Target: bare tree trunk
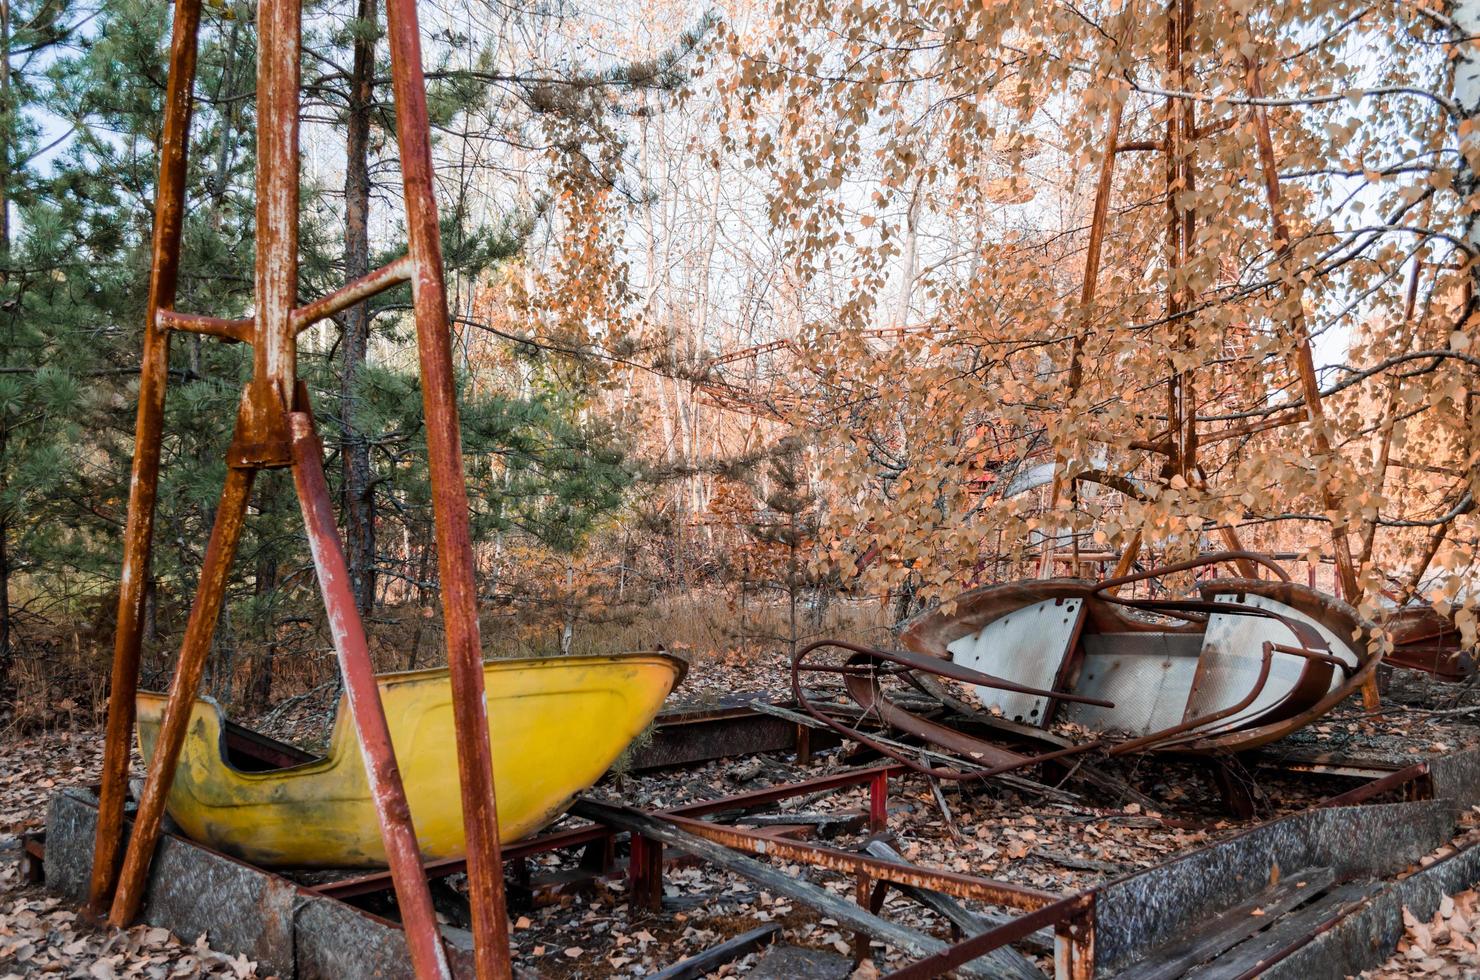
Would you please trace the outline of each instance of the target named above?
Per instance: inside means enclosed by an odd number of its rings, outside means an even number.
[[[8,681],[13,653],[10,590],[10,576],[11,572],[8,551],[8,523],[0,519],[0,690],[3,690]]]
[[[367,302],[347,309],[343,317],[342,369],[340,404],[344,518],[346,529],[346,557],[355,604],[362,614],[370,612],[375,598],[375,547],[374,504],[368,440],[355,428],[356,384],[367,355],[370,316]],[[368,210],[370,201],[369,132],[373,98],[376,0],[359,0],[355,36],[350,108],[347,128],[345,194],[346,230],[344,260],[346,278],[351,280],[369,272]]]
[[[9,184],[11,141],[7,133],[0,135],[0,171],[0,286],[4,285],[8,277],[9,249],[10,245]],[[11,15],[10,0],[0,0],[0,118],[7,118],[12,110],[9,53],[11,30]]]

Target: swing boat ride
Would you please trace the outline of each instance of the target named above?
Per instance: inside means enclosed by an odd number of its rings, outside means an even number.
[[[266,746],[256,733],[229,742],[225,717],[215,702],[197,698],[167,803],[169,816],[191,839],[264,868],[383,868],[387,860],[347,703],[341,699],[327,754],[320,759],[281,742]],[[679,657],[642,653],[608,656],[499,659],[484,666],[487,712],[500,723],[490,731],[501,843],[510,843],[534,833],[562,815],[578,795],[594,785],[636,737],[647,728],[688,667]],[[448,751],[455,734],[447,669],[433,669],[376,676],[423,860],[465,857],[456,766]],[[162,694],[140,692],[138,718],[140,755],[151,760],[166,700]]]

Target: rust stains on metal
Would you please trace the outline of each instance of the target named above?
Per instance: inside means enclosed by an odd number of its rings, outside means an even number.
[[[223,600],[230,569],[245,518],[254,470],[233,468],[228,471],[182,646],[170,687],[169,700],[162,721],[156,751],[150,765],[108,917],[110,923],[123,928],[137,917],[142,903],[148,872],[160,831],[165,802],[173,776]],[[100,828],[100,836],[109,828]]]
[[[427,107],[414,0],[392,0],[388,12],[410,255],[297,309],[301,0],[266,0],[259,4],[256,312],[250,320],[174,313],[191,99],[200,0],[179,0],[176,9],[160,166],[152,269],[102,790],[90,896],[95,909],[111,900],[110,922],[124,926],[138,914],[164,808],[243,524],[254,475],[258,469],[293,466],[335,640],[419,977],[449,974],[358,616],[348,598],[344,562],[325,489],[317,440],[296,377],[296,336],[304,327],[388,287],[413,280],[444,608],[451,671],[479,977],[504,978],[510,971],[466,492],[463,477],[437,216],[433,195]],[[177,329],[253,344],[253,375],[242,395],[223,493],[123,867],[115,883],[137,684],[140,631],[157,489],[169,332]]]
[[[419,849],[364,631],[350,588],[348,571],[335,525],[329,491],[322,467],[322,448],[309,413],[299,410],[290,415],[294,461],[293,470],[319,584],[324,600],[349,706],[359,742],[415,971],[419,977],[450,977],[450,971],[438,931],[427,878],[422,871]]]
[[[169,355],[168,334],[157,322],[159,312],[172,308],[176,297],[183,216],[187,155],[201,0],[176,0],[156,191],[150,282],[146,308],[135,435],[123,553],[101,783],[100,818],[97,825],[93,868],[88,891],[90,908],[101,915],[115,887],[128,776],[141,643],[159,475],[162,431]]]
[[[409,256],[404,256],[351,282],[324,297],[292,311],[293,331],[301,332],[321,320],[332,316],[385,290],[409,281],[414,270],[414,265]]]
[[[1284,736],[1322,716],[1369,679],[1381,658],[1372,641],[1374,628],[1345,603],[1289,581],[1283,568],[1263,554],[1235,549],[1093,583],[1080,580],[1030,580],[980,588],[912,622],[901,637],[914,652],[877,650],[829,640],[811,644],[793,658],[793,695],[808,714],[845,737],[934,778],[982,779],[1094,749],[1117,755],[1148,751],[1211,754],[1252,749]],[[970,734],[915,713],[888,697],[881,684],[889,678],[945,705],[938,677],[973,685],[985,711],[968,713],[994,734]],[[1219,564],[1268,567],[1280,580],[1219,579],[1203,583],[1198,598],[1121,598],[1116,590],[1140,581]],[[855,706],[831,709],[813,702],[801,683],[803,673],[823,670],[839,675]],[[881,725],[946,754],[946,765],[927,765],[911,746],[865,731],[863,725]],[[1099,736],[1070,742],[1048,732],[1061,705],[1073,709],[1066,717]],[[815,664],[807,658],[831,646],[853,655],[840,663]],[[1000,692],[1030,696],[1008,701]],[[1023,747],[1024,738],[1044,751]]]
[[[457,751],[468,856],[468,885],[479,980],[502,980],[512,975],[508,954],[508,929],[488,731],[467,494],[463,465],[439,229],[434,193],[427,106],[415,0],[387,0],[387,15],[410,260],[414,263],[412,286],[432,491],[439,575],[457,737]]]

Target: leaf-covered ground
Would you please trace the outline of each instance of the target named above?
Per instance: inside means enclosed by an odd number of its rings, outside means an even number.
[[[100,731],[62,731],[8,741],[0,751],[0,980],[41,976],[111,980],[115,978],[256,977],[255,964],[242,957],[234,958],[211,949],[205,937],[177,937],[164,929],[139,926],[121,931],[93,923],[79,909],[24,881],[19,863],[20,834],[43,827],[49,799],[59,787],[95,782],[101,761],[102,743]]]

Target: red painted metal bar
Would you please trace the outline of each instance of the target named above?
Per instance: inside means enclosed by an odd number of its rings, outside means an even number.
[[[478,980],[502,980],[511,976],[507,920],[478,619],[466,484],[464,475],[439,230],[434,193],[425,84],[415,0],[387,0],[387,18],[410,257],[415,266],[412,289],[417,332],[443,614],[451,687],[468,861],[468,884]]]
[[[628,878],[631,901],[635,906],[651,912],[660,911],[663,892],[663,843],[634,833],[631,838],[631,849],[628,868]]]
[[[415,267],[408,256],[404,256],[355,280],[335,291],[292,312],[293,330],[301,332],[320,320],[327,318],[385,290],[409,281]]]
[[[244,522],[254,474],[253,470],[229,468],[197,589],[159,731],[109,915],[109,923],[122,928],[135,920],[143,899],[146,880],[158,838],[166,799],[173,779],[214,630],[221,608],[232,562]]]
[[[888,772],[884,770],[878,770],[869,783],[869,826],[871,831],[877,833],[887,829],[888,815]]]
[[[414,971],[418,977],[451,977],[449,965],[437,929],[436,917],[410,813],[363,628],[349,585],[349,574],[335,523],[329,491],[322,467],[322,448],[309,413],[301,411],[290,414],[295,481],[318,579],[325,604],[347,698],[378,819]]]
[[[88,902],[95,913],[101,914],[115,890],[130,762],[141,645],[158,482],[169,351],[168,335],[157,323],[158,312],[172,307],[176,297],[185,190],[186,166],[201,0],[176,0],[156,191],[151,274],[146,309],[133,456],[118,605],[98,818]]]
[[[1057,896],[1041,890],[966,874],[906,865],[822,845],[790,841],[767,833],[726,826],[686,817],[656,813],[651,815],[695,836],[738,850],[826,868],[848,874],[864,871],[874,879],[939,891],[952,896],[1022,909],[1037,909],[1053,904]]]

